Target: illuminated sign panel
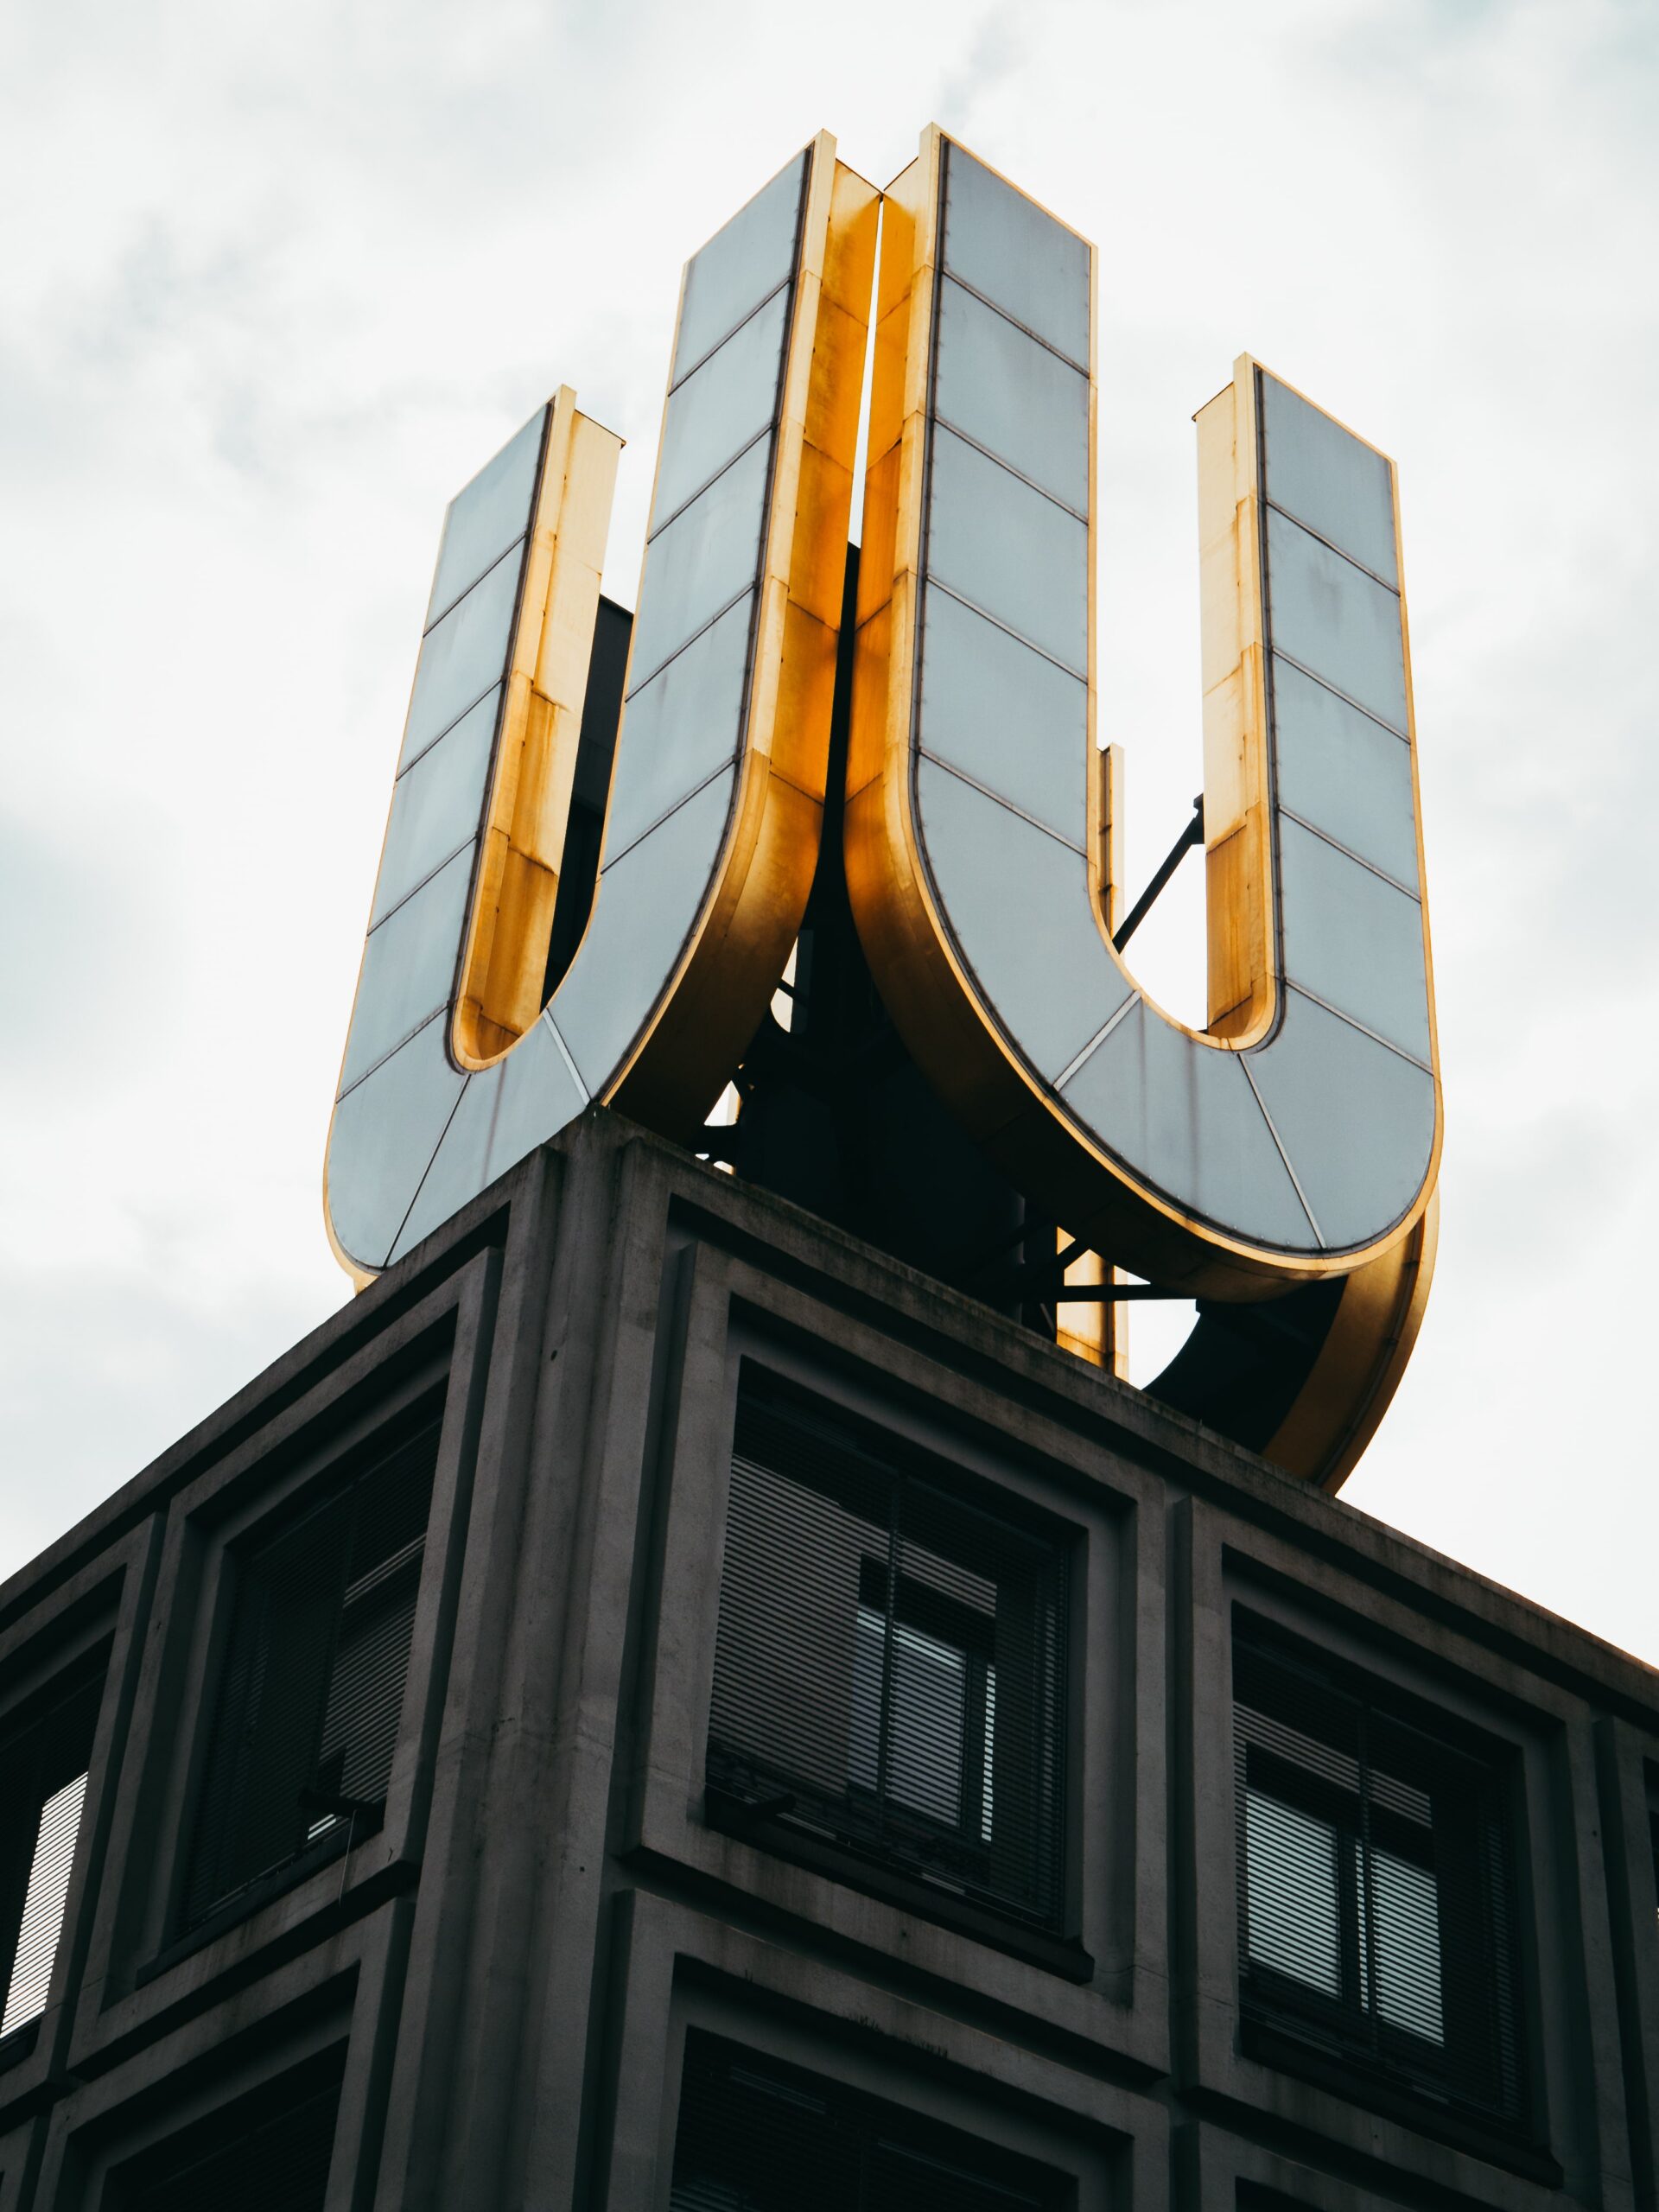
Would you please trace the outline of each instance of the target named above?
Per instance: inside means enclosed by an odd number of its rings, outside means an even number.
[[[1211,1025],[1196,1033],[1148,1001],[1114,948],[1113,759],[1094,740],[1095,252],[1086,242],[936,130],[883,200],[817,140],[691,261],[685,276],[592,916],[562,974],[550,970],[617,443],[561,392],[453,503],[439,556],[330,1141],[327,1203],[336,1249],[359,1278],[389,1264],[596,1098],[681,1139],[694,1134],[755,1031],[799,926],[817,854],[879,206],[884,208],[847,785],[846,868],[860,938],[892,1018],[937,1091],[1014,1180],[1115,1263],[1208,1298],[1258,1300],[1340,1278],[1337,1312],[1270,1452],[1330,1483],[1351,1465],[1403,1367],[1427,1288],[1440,1112],[1394,470],[1389,461],[1249,359],[1198,417]]]

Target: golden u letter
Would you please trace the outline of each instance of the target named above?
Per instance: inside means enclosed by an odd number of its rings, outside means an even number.
[[[1394,474],[1388,461],[1248,359],[1199,418],[1211,1025],[1198,1034],[1152,1005],[1114,951],[1113,762],[1094,742],[1094,254],[1088,244],[933,130],[886,199],[847,794],[846,870],[865,951],[894,1021],[936,1090],[1012,1178],[1109,1260],[1239,1316],[1295,1294],[1306,1325],[1235,1430],[1293,1471],[1336,1487],[1368,1439],[1409,1356],[1431,1269],[1440,1115]],[[799,924],[817,855],[878,198],[818,139],[687,266],[597,889],[580,943],[560,950],[560,894],[616,442],[560,397],[457,499],[447,520],[330,1140],[327,1200],[336,1249],[359,1280],[394,1260],[596,1097],[679,1138],[692,1133],[753,1033]]]

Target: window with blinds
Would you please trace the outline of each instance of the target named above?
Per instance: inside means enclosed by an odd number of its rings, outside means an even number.
[[[716,2037],[694,2031],[687,2036],[670,2201],[671,2212],[1050,2212],[1071,2199],[1065,2178],[988,2144]]]
[[[30,2026],[45,2010],[64,1928],[68,1887],[85,1802],[92,1746],[102,1694],[105,1660],[100,1653],[95,1663],[81,1664],[24,1723],[0,1741],[0,2044]]]
[[[1504,1763],[1408,1719],[1382,1688],[1239,1617],[1234,1643],[1236,1795],[1243,2020],[1274,2038],[1325,2054],[1471,2116],[1516,2127],[1525,2117],[1510,1789]]]
[[[134,2162],[118,2178],[112,2194],[119,2212],[321,2212],[325,2202],[340,2094],[340,2061],[309,2063],[292,2077],[182,2133]]]
[[[351,1840],[372,1832],[380,1820],[397,1744],[439,1437],[435,1419],[300,1517],[252,1538],[234,1557],[232,1609],[185,1885],[181,1933],[227,1908],[252,1885],[347,1831]]]
[[[947,1466],[903,1453],[893,1440],[746,1369],[740,1394],[723,1562],[707,1771],[711,1814],[830,1841],[847,1853],[928,1880],[978,1904],[1051,1929],[1061,1916],[1064,1879],[1067,1553],[1063,1542],[987,1510]]]

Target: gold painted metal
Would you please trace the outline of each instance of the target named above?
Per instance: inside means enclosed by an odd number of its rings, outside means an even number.
[[[732,827],[710,897],[653,1018],[605,1093],[606,1103],[665,1133],[689,1138],[701,1124],[749,1040],[797,937],[817,864],[828,759],[829,736],[880,203],[877,189],[835,158],[835,139],[825,132],[816,141],[771,497],[747,727]]]
[[[574,391],[564,385],[555,397],[512,653],[491,795],[463,957],[452,1040],[457,1065],[475,1070],[503,1057],[538,1017],[572,791],[606,543],[622,440],[578,411]]]
[[[1209,1034],[1242,1048],[1266,1035],[1275,1011],[1272,865],[1260,500],[1255,456],[1258,448],[1255,365],[1245,357],[1235,364],[1234,381],[1198,412],[1198,427]]]
[[[1274,1437],[1262,1447],[1264,1457],[1335,1493],[1351,1472],[1386,1411],[1410,1357],[1427,1304],[1438,1241],[1439,1197],[1436,1190],[1419,1220],[1382,1255],[1348,1276],[1331,1331],[1295,1402]]]

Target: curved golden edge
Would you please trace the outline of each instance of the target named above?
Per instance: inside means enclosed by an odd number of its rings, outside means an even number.
[[[603,1095],[604,1102],[664,1134],[683,1139],[696,1133],[754,1033],[798,933],[817,867],[880,200],[877,189],[836,158],[834,137],[823,132],[814,144],[775,461],[766,523],[766,552],[753,642],[745,747],[728,842],[703,912],[646,1028]]]
[[[917,158],[886,194],[861,569],[846,820],[846,872],[859,934],[882,995],[915,1058],[964,1125],[1016,1182],[1112,1262],[1173,1288],[1234,1300],[1260,1300],[1381,1262],[1412,1236],[1435,1187],[1442,1138],[1439,1077],[1432,1158],[1412,1208],[1383,1237],[1360,1251],[1292,1257],[1252,1247],[1195,1218],[1135,1179],[1065,1120],[985,1018],[936,910],[912,818],[910,751],[943,133],[930,125]],[[1267,863],[1266,725],[1253,428],[1255,364],[1244,358],[1235,373],[1246,395],[1244,417],[1213,424],[1206,454],[1231,582],[1218,592],[1218,636],[1209,641],[1205,682],[1212,690],[1236,670],[1231,698],[1207,717],[1236,753],[1231,817],[1242,814],[1255,864],[1217,863],[1218,887],[1237,893],[1249,907],[1223,976],[1251,979],[1247,1001],[1231,992],[1238,1034],[1202,1040],[1230,1050],[1262,1027],[1260,974],[1272,969],[1271,880]],[[1110,912],[1110,785],[1090,804],[1096,913]],[[1093,612],[1090,603],[1090,721],[1093,743]]]
[[[574,390],[562,385],[552,401],[485,820],[475,869],[449,1039],[451,1057],[462,1070],[482,1070],[504,1058],[538,1018],[572,793],[606,544],[622,440],[578,410]]]
[[[1439,1197],[1436,1190],[1414,1227],[1382,1255],[1349,1275],[1324,1345],[1291,1410],[1262,1452],[1286,1471],[1335,1494],[1357,1465],[1395,1394],[1412,1351],[1427,1304],[1438,1243]]]

